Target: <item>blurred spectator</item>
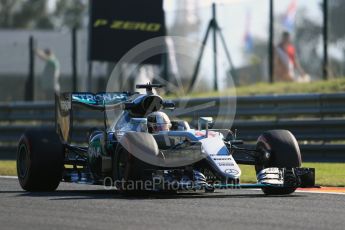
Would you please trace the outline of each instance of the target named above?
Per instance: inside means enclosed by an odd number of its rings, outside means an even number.
[[[45,65],[41,78],[40,83],[40,90],[41,94],[40,99],[43,100],[53,100],[54,98],[54,93],[60,93],[60,85],[59,81],[60,69],[60,64],[58,60],[55,56],[50,49],[41,50],[37,49],[36,52],[37,56],[41,59],[46,62]]]
[[[289,32],[283,32],[281,41],[278,45],[275,50],[274,75],[276,81],[288,81],[309,82],[311,78],[305,72],[301,66],[296,55],[295,48],[291,41],[291,38]],[[297,70],[298,74],[295,74]]]

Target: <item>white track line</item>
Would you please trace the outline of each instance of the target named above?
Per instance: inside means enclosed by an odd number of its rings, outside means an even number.
[[[345,195],[345,193],[335,192],[328,192],[314,191],[302,191],[296,190],[296,192],[301,193],[308,193],[321,194],[325,194],[340,195]]]
[[[16,176],[6,176],[0,175],[0,178],[11,179],[18,179],[18,177]]]

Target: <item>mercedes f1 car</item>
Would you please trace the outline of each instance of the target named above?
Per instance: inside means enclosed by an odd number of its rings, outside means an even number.
[[[125,192],[146,190],[159,191],[203,190],[209,192],[219,189],[261,188],[264,193],[270,195],[292,194],[298,187],[313,187],[315,183],[315,170],[311,168],[301,168],[302,159],[298,143],[292,133],[286,130],[275,130],[267,131],[258,137],[256,147],[248,148],[236,136],[231,130],[211,129],[212,118],[206,117],[199,117],[197,129],[192,129],[185,120],[171,120],[165,115],[158,117],[159,113],[168,109],[174,109],[175,103],[163,100],[160,96],[153,93],[152,89],[162,85],[152,84],[137,85],[137,88],[146,88],[146,94],[124,92],[116,93],[66,93],[56,96],[55,105],[56,115],[55,130],[39,129],[26,130],[19,142],[17,152],[17,168],[19,183],[24,190],[31,191],[52,191],[56,189],[61,181],[88,184],[98,184]],[[79,146],[72,144],[71,137],[73,129],[73,111],[76,105],[104,112],[104,129],[94,129],[89,133],[87,146]],[[244,184],[240,182],[241,170],[238,164],[254,165],[257,183],[251,184]],[[106,118],[107,111],[116,111],[122,114],[109,125]],[[156,129],[159,122],[165,125],[165,129]]]

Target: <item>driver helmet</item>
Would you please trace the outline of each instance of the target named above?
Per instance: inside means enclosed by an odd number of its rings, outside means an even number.
[[[148,115],[147,117],[147,121],[148,131],[151,133],[156,133],[160,131],[169,131],[171,127],[171,122],[168,116],[168,115],[163,112],[159,111],[155,112],[153,112]]]

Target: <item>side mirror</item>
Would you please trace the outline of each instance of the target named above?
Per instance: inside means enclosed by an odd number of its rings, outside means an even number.
[[[172,110],[176,109],[175,108],[175,103],[173,102],[164,101],[162,105],[163,105],[163,109]]]
[[[131,118],[129,123],[130,125],[130,129],[131,131],[144,132],[148,132],[147,121],[147,119],[145,118]]]

